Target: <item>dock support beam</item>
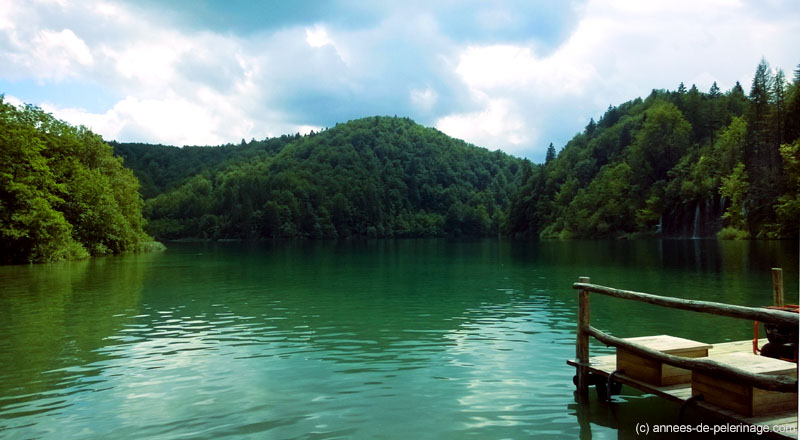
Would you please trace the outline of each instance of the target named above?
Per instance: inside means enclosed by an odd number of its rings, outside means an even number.
[[[586,331],[590,326],[590,292],[586,290],[580,290],[578,300],[578,321],[576,341],[576,357],[578,364],[576,375],[578,392],[581,397],[587,397],[589,384],[589,335]],[[590,284],[590,277],[580,277],[578,282]]]
[[[774,306],[782,307],[785,306],[784,291],[783,279],[782,272],[782,268],[772,268],[773,291],[774,295]]]

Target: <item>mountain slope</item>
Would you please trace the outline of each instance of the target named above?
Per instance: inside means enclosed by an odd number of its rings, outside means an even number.
[[[319,133],[295,138],[270,150],[252,154],[245,159],[232,155],[224,166],[215,161],[173,188],[146,201],[146,214],[149,219],[149,232],[160,238],[233,238],[250,239],[280,237],[326,238],[360,236],[379,237],[410,237],[452,234],[478,236],[498,233],[504,221],[510,194],[514,194],[522,161],[498,151],[492,152],[449,137],[434,129],[423,127],[406,118],[371,117],[345,123]],[[126,162],[137,174],[147,172],[137,168],[136,149],[130,148]]]
[[[714,83],[707,94],[692,86],[688,91],[682,84],[677,91],[654,90],[645,100],[637,99],[609,109],[597,123],[591,121],[584,131],[573,138],[556,157],[552,150],[547,162],[534,168],[514,196],[509,215],[509,233],[521,237],[617,237],[643,234],[684,237],[763,238],[797,237],[800,214],[800,180],[797,165],[800,159],[800,67],[792,83],[786,83],[780,70],[774,77],[763,60],[756,71],[748,97],[739,84],[723,95]]]

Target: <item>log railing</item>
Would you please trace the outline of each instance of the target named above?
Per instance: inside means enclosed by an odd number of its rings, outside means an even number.
[[[609,346],[621,347],[640,356],[676,367],[724,377],[759,388],[772,391],[797,392],[797,378],[793,377],[753,373],[706,358],[687,358],[666,354],[626,340],[612,336],[590,326],[590,293],[596,293],[623,299],[644,302],[660,306],[775,324],[799,326],[798,314],[784,311],[733,305],[714,302],[680,299],[612,288],[590,283],[589,277],[580,277],[578,283],[573,283],[573,288],[579,290],[578,313],[578,323],[576,344],[577,370],[577,387],[580,395],[588,394],[589,378],[589,336],[594,337]],[[782,273],[780,269],[773,269],[774,292],[774,303],[783,305]]]

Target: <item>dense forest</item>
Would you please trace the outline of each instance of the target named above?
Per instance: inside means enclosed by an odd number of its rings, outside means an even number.
[[[434,129],[421,126],[406,118],[388,117],[370,117],[336,125],[332,128],[304,136],[296,135],[212,148],[202,147],[180,148],[148,145],[114,144],[115,150],[136,173],[143,184],[145,195],[159,194],[146,200],[145,213],[149,220],[148,231],[160,239],[196,238],[207,239],[250,239],[292,237],[317,238],[378,237],[411,237],[453,235],[483,236],[500,233],[510,201],[509,197],[516,192],[523,161],[498,151],[492,152],[449,137]]]
[[[507,225],[509,234],[518,237],[564,238],[627,237],[644,235],[735,238],[797,238],[800,216],[800,65],[791,82],[786,81],[783,71],[772,72],[764,59],[757,67],[748,95],[739,83],[723,94],[715,82],[706,94],[693,86],[688,89],[681,83],[677,91],[654,90],[646,99],[636,99],[609,109],[597,122],[593,120],[557,154],[551,143],[544,163],[525,169],[522,186],[512,199]]]
[[[113,155],[112,148],[97,135],[83,127],[77,128],[60,121],[35,106],[12,106],[0,94],[0,264],[53,261],[142,250],[153,245],[150,238],[143,232],[142,201],[138,191],[138,181],[131,171],[123,166],[121,160]]]
[[[715,82],[707,93],[681,84],[676,91],[655,90],[648,96],[610,107],[599,120],[591,122],[559,151],[550,143],[544,163],[538,164],[467,144],[402,117],[367,117],[303,136],[298,134],[216,147],[184,147],[106,142],[86,128],[70,126],[33,106],[12,106],[0,98],[0,263],[40,262],[141,250],[153,244],[147,232],[159,239],[221,239],[476,236],[504,234],[521,238],[580,238],[656,236],[740,238],[797,238],[800,209],[800,65],[791,81],[763,61],[758,65],[748,94],[739,83],[723,94]]]

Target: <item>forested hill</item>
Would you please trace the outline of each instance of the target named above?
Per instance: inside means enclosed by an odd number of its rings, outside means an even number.
[[[126,166],[134,171],[140,182],[140,193],[146,199],[152,198],[181,184],[188,178],[198,174],[211,175],[230,165],[251,160],[262,160],[275,154],[290,142],[300,138],[299,134],[271,138],[261,141],[254,140],[236,145],[229,144],[216,147],[206,146],[186,146],[179,148],[171,146],[136,143],[121,143],[114,141],[109,142],[116,155],[123,158]]]
[[[513,197],[508,222],[509,234],[520,237],[566,238],[577,237],[627,237],[643,234],[684,237],[759,238],[797,237],[800,211],[800,65],[789,83],[780,70],[773,74],[764,60],[758,65],[748,95],[738,83],[724,94],[715,83],[707,93],[681,85],[677,91],[654,90],[646,99],[636,99],[609,109],[598,122],[592,121],[557,154],[551,143],[546,162],[527,172],[519,191]]]
[[[402,237],[497,234],[504,223],[510,196],[516,192],[523,161],[498,151],[492,152],[449,137],[434,129],[421,126],[406,118],[388,117],[371,117],[343,123],[324,131],[304,136],[286,136],[234,146],[182,148],[114,143],[115,150],[142,180],[145,195],[154,196],[145,201],[149,232],[158,238],[254,239],[279,237],[342,238],[354,236],[381,237]]]

